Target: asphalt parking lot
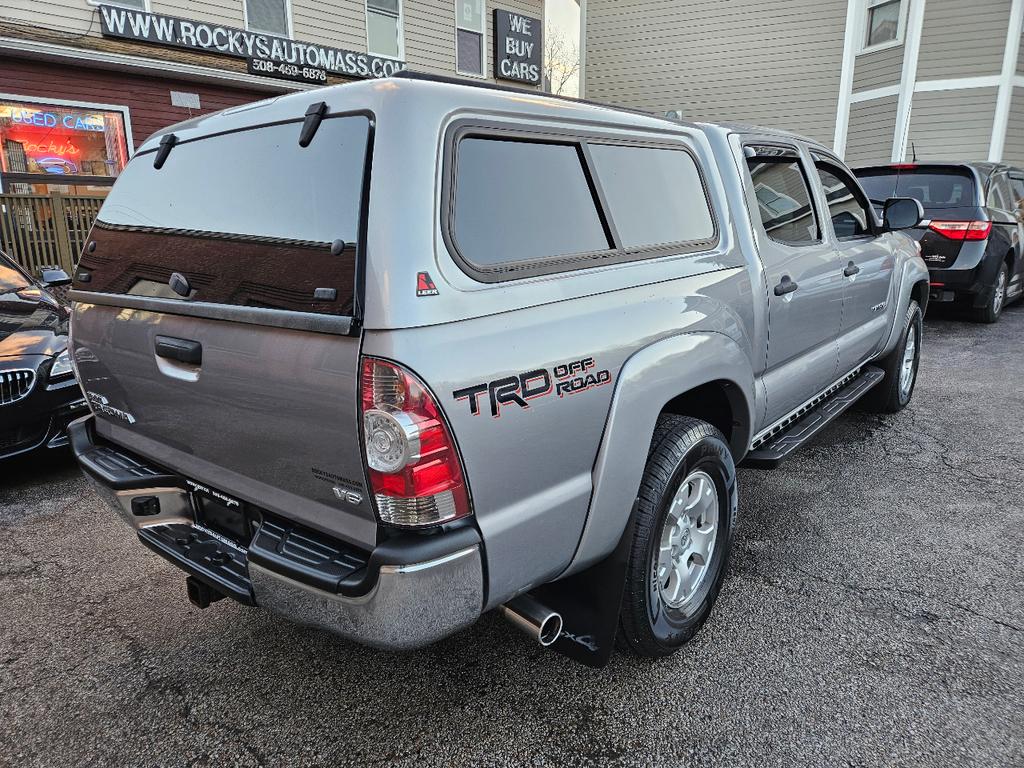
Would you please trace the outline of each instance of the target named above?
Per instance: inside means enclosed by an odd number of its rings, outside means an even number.
[[[38,459],[0,467],[0,766],[234,766],[299,764],[432,765],[953,765],[1022,766],[1024,758],[1024,306],[1017,305],[994,328],[930,316],[917,391],[909,409],[889,418],[854,412],[773,473],[741,470],[741,526],[728,579],[710,623],[692,644],[670,659],[650,662],[619,655],[605,670],[590,670],[538,648],[494,616],[430,649],[402,656],[369,650],[226,601],[202,612],[187,603],[182,574],[140,545],[91,492],[69,458],[47,467]]]

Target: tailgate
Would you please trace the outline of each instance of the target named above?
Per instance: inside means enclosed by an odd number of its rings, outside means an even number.
[[[352,332],[357,250],[371,131],[365,116],[325,118],[309,148],[297,145],[301,121],[191,139],[175,144],[160,169],[154,168],[154,152],[140,153],[129,163],[101,210],[76,274],[72,343],[81,383],[97,417],[97,433],[189,478],[283,516],[360,545],[375,544],[375,521],[365,488],[358,418],[359,335]]]

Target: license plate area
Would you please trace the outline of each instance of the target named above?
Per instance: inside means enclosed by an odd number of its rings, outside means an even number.
[[[224,537],[244,549],[248,549],[259,524],[259,515],[242,501],[189,481],[191,499],[197,525]]]

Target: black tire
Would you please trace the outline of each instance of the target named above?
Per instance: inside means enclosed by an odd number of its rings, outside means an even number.
[[[923,324],[920,307],[916,300],[911,300],[905,314],[904,325],[899,341],[894,349],[884,358],[876,363],[885,371],[885,376],[864,398],[863,403],[868,410],[883,413],[895,413],[903,409],[911,400],[916,383],[920,359]],[[901,386],[901,375],[906,349],[911,333],[915,335],[915,349],[912,368],[912,377],[908,390]]]
[[[975,321],[988,324],[996,323],[1001,315],[1006,303],[1006,294],[1009,272],[1008,265],[1004,262],[1000,266],[995,279],[992,296],[987,300],[985,306],[973,309],[972,316]]]
[[[618,636],[619,646],[642,657],[659,657],[671,654],[695,635],[709,615],[724,578],[736,520],[737,500],[736,470],[731,452],[722,433],[709,424],[694,418],[664,414],[657,423],[640,489],[634,537],[627,569]],[[716,534],[703,576],[684,605],[674,609],[661,598],[656,572],[663,525],[677,491],[696,472],[711,478],[717,502]]]

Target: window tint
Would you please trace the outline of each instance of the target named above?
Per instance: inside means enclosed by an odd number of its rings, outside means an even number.
[[[153,153],[139,156],[126,167],[102,208],[98,218],[112,224],[195,230],[206,232],[308,241],[330,242],[338,238],[354,241],[357,235],[363,165],[369,124],[365,116],[325,119],[309,148],[298,147],[299,124],[276,125],[185,142],[173,148],[161,170],[153,169]]]
[[[473,138],[459,141],[455,183],[454,234],[461,255],[475,267],[483,269],[525,261],[534,261],[572,254],[606,250],[610,247],[577,147],[573,145]]]
[[[1004,174],[996,174],[990,179],[989,192],[987,203],[988,207],[1004,211],[1010,211],[1013,207],[1010,198],[1010,191],[1008,181],[1008,177]]]
[[[812,243],[820,240],[818,227],[807,183],[798,159],[791,157],[758,156],[747,159],[748,166],[758,203],[758,208],[765,231],[773,240],[798,245]]]
[[[194,291],[192,300],[334,314],[351,314],[354,291],[355,243],[358,239],[369,122],[365,116],[326,118],[308,148],[298,147],[299,123],[268,126],[183,142],[174,147],[160,170],[153,168],[154,152],[137,155],[126,167],[100,210],[92,236],[97,248],[84,254],[76,275],[88,274],[89,282],[75,285],[83,290],[176,298],[162,290],[175,270],[187,276]],[[315,288],[337,289],[337,300],[312,300]],[[333,240],[343,240],[349,245],[336,257],[329,250]]]
[[[289,36],[287,0],[246,0],[246,16],[248,29],[285,37]]]
[[[848,183],[843,173],[826,164],[818,163],[816,168],[825,193],[833,229],[837,238],[841,239],[858,237],[871,234],[872,230],[870,224],[871,214],[862,196],[852,183]]]
[[[868,12],[867,35],[865,46],[869,47],[897,40],[899,32],[899,21],[901,9],[901,0],[876,1],[869,4]]]
[[[623,248],[632,248],[674,243],[708,240],[714,236],[714,224],[697,167],[691,155],[681,150],[589,144],[590,152]]]
[[[969,172],[952,169],[938,171],[933,168],[910,168],[894,172],[888,169],[858,171],[857,176],[876,210],[881,211],[887,198],[896,196],[903,197],[913,197],[921,202],[926,210],[976,205],[974,180]]]
[[[1013,206],[1012,210],[1020,217],[1024,212],[1024,176],[1010,176],[1010,183]]]

